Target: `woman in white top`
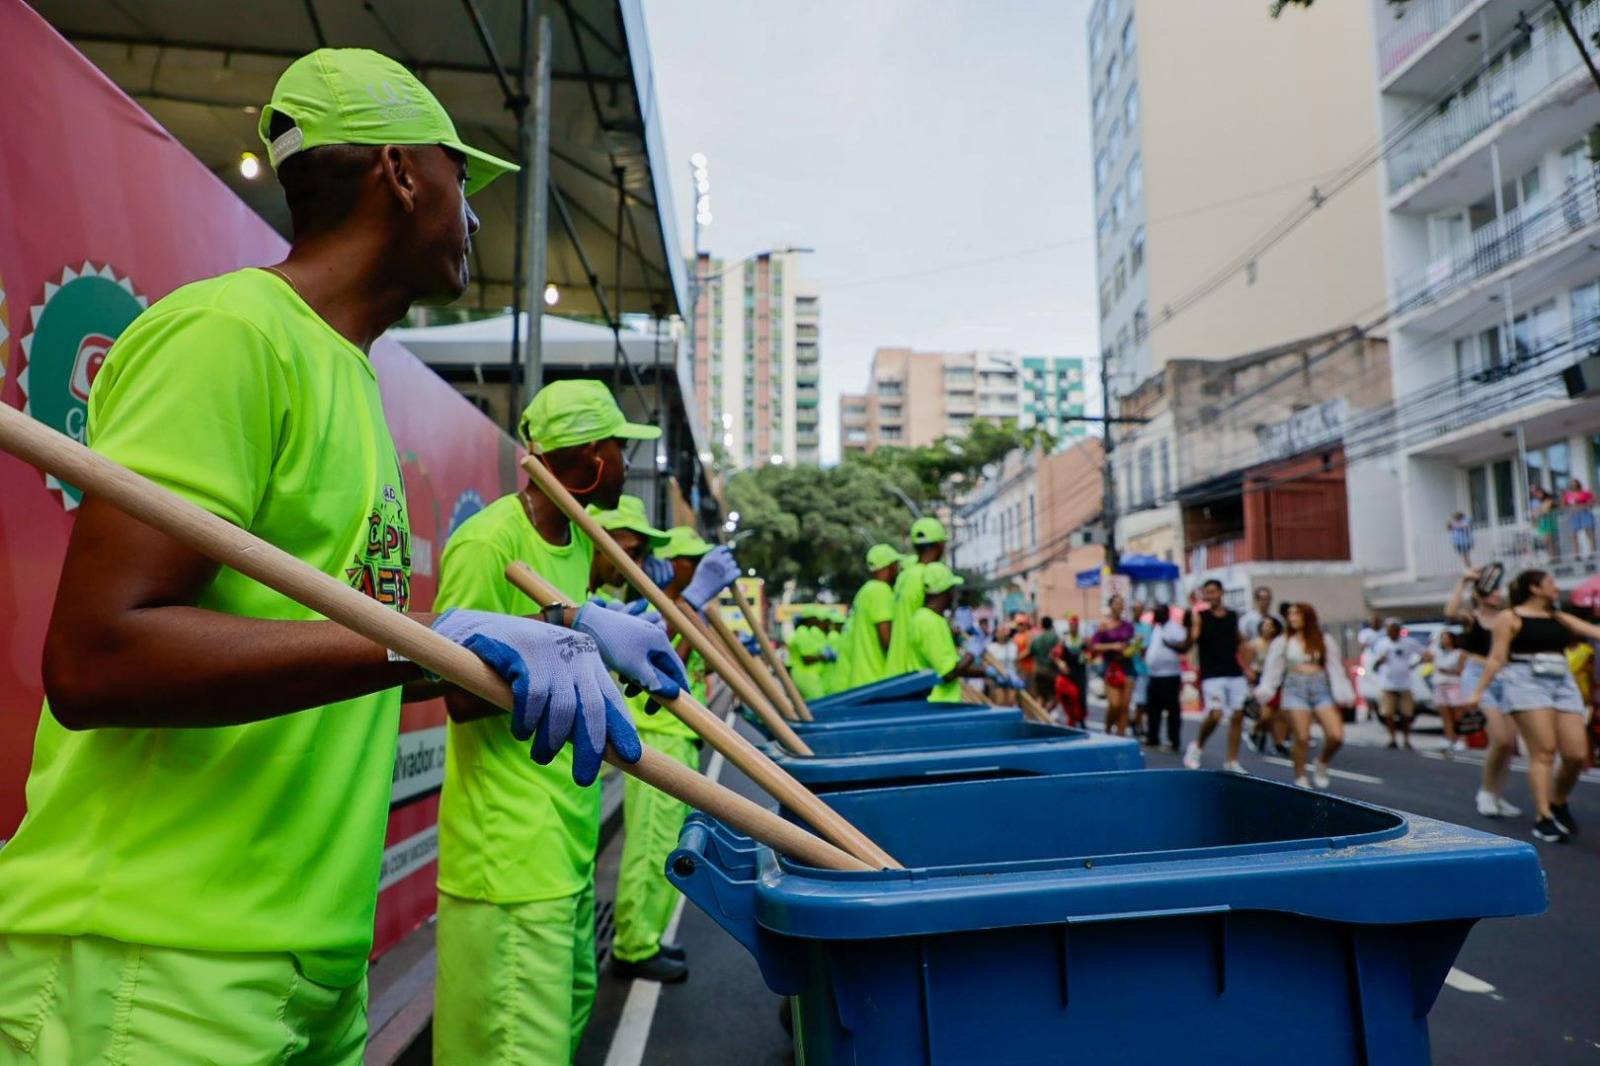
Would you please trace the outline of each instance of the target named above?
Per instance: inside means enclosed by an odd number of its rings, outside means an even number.
[[[1457,647],[1455,634],[1447,629],[1440,632],[1438,646],[1433,655],[1433,689],[1434,702],[1440,715],[1446,742],[1446,755],[1466,750],[1465,741],[1456,734],[1457,706],[1463,702],[1461,679],[1466,663],[1465,653]]]
[[[1004,626],[997,629],[992,639],[987,643],[985,651],[1000,664],[1001,669],[1008,677],[1016,672],[1017,656],[1017,648],[1012,639],[1013,629],[1009,626]],[[1014,706],[1016,702],[1016,692],[1008,687],[990,685],[989,698],[994,704],[1004,706]]]
[[[1292,754],[1296,786],[1329,788],[1328,763],[1343,743],[1343,722],[1340,706],[1354,705],[1355,698],[1336,643],[1323,633],[1314,608],[1305,602],[1291,605],[1286,612],[1286,633],[1272,641],[1255,695],[1264,705],[1281,689],[1280,711],[1286,715],[1293,734]],[[1311,721],[1314,715],[1324,734],[1324,742],[1309,782],[1306,773]]]

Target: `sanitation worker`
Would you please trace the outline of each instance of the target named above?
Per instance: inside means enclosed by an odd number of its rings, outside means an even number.
[[[924,516],[916,520],[910,528],[909,539],[915,554],[915,561],[902,566],[894,585],[895,611],[887,660],[888,675],[893,676],[913,671],[918,668],[911,666],[910,623],[924,599],[923,567],[942,559],[945,551],[947,536],[944,526],[936,517]]]
[[[826,636],[819,624],[819,608],[807,607],[801,609],[793,620],[793,631],[788,646],[790,675],[802,697],[808,702],[826,695],[823,674],[826,661],[825,656]]]
[[[41,665],[48,700],[39,720],[23,825],[0,853],[0,1063],[361,1063],[366,1039],[366,983],[402,696],[435,692],[418,667],[90,496],[77,511]],[[288,201],[294,240],[283,262],[200,281],[177,290],[138,316],[113,345],[90,393],[86,441],[97,451],[395,609],[409,611],[411,546],[403,479],[368,350],[416,302],[454,299],[465,290],[476,218],[466,198],[515,166],[464,145],[437,99],[401,65],[368,50],[319,50],[289,66],[261,114],[260,132]],[[592,639],[533,619],[463,612],[413,615],[471,649],[514,684],[516,708],[482,723],[525,763],[573,741],[572,772],[593,773],[605,743],[636,759],[638,742]]]
[[[971,652],[958,650],[950,624],[945,615],[952,605],[956,588],[965,582],[944,563],[935,561],[924,565],[919,576],[922,585],[923,603],[912,616],[908,628],[909,644],[908,669],[912,671],[932,670],[942,678],[927,698],[933,702],[962,702],[960,679],[964,677],[989,678],[1003,684],[1008,683],[986,668]]]
[[[439,1063],[551,1063],[571,1061],[588,1021],[596,986],[594,866],[600,827],[601,792],[592,767],[579,768],[566,750],[540,766],[496,721],[481,719],[450,722],[439,820],[438,925],[433,1057]],[[624,679],[670,699],[689,682],[661,627],[587,599],[596,547],[559,507],[531,483],[469,517],[453,534],[443,552],[437,606],[524,615],[538,614],[590,637]],[[536,394],[518,423],[521,437],[581,503],[616,507],[624,481],[626,441],[658,438],[659,428],[628,422],[607,388],[598,381],[569,380],[548,384]],[[579,607],[543,610],[508,581],[504,571],[513,560],[525,563]]]
[[[678,897],[665,875],[666,859],[676,845],[688,808],[682,802],[630,777],[624,783],[624,834],[615,905],[612,974],[620,979],[640,978],[674,984],[687,978],[689,968],[682,948],[662,941]],[[671,576],[662,587],[669,597],[680,598],[694,611],[717,610],[717,597],[740,573],[730,548],[712,546],[688,526],[675,527],[664,534],[645,523],[642,506],[636,515],[623,514],[623,509],[601,516],[601,525],[662,542],[653,555],[671,565]],[[632,700],[633,720],[647,744],[697,771],[699,767],[700,740],[693,730],[664,709],[650,713],[643,693]],[[706,663],[681,634],[674,634],[674,642],[686,662],[690,691],[703,705],[707,700]]]
[[[871,576],[857,592],[851,607],[847,648],[848,678],[845,688],[869,684],[888,677],[887,652],[891,642],[894,608],[893,584],[899,572],[900,555],[891,545],[880,543],[869,548],[865,560]]]

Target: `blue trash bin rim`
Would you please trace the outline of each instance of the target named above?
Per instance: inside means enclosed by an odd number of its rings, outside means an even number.
[[[720,862],[703,843],[708,835],[723,843],[722,852],[741,855],[737,869],[724,864],[718,875],[730,888],[743,884],[754,893],[754,919],[760,926],[784,935],[815,939],[873,939],[1045,924],[1069,924],[1245,910],[1284,912],[1332,921],[1379,924],[1538,914],[1548,905],[1543,873],[1532,847],[1497,836],[1344,798],[1317,794],[1320,801],[1379,816],[1382,828],[1341,836],[1322,835],[1225,846],[865,872],[828,871],[786,860],[702,814],[692,815],[669,865]],[[1069,779],[1085,790],[1099,778],[1170,775],[1231,777],[1226,787],[1260,789],[1262,803],[1302,791],[1278,783],[1208,771],[1136,770],[990,781],[934,784],[827,795],[829,804],[924,789],[981,789]]]

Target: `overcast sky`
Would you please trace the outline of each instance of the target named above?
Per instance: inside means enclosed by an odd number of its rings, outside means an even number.
[[[815,247],[806,271],[820,287],[822,313],[823,458],[838,456],[838,393],[863,389],[873,349],[906,344],[925,350],[1008,349],[1024,353],[1092,356],[1098,348],[1084,27],[1090,0],[812,0],[804,4],[752,3],[748,0],[644,0],[681,238],[692,239],[692,201],[688,157],[698,151],[708,155],[714,222],[702,240],[709,252],[730,259],[783,244]]]

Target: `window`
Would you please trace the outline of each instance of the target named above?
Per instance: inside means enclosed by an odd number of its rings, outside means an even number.
[[[1118,229],[1122,228],[1122,217],[1128,213],[1128,195],[1119,184],[1111,193],[1111,229]]]
[[[1098,59],[1104,47],[1104,21],[1096,18],[1091,25],[1089,37],[1089,50],[1092,61]]]
[[[1114,90],[1117,86],[1120,78],[1121,68],[1121,57],[1113,52],[1107,68],[1106,85],[1107,90]]]
[[[1600,335],[1600,281],[1594,281],[1571,290],[1571,312],[1574,340],[1580,344],[1588,343]]]
[[[1507,459],[1495,462],[1492,466],[1492,474],[1497,500],[1496,516],[1501,522],[1514,520],[1517,512],[1517,505],[1515,497],[1515,481],[1512,461]]]
[[[1106,95],[1103,88],[1097,88],[1094,92],[1092,98],[1092,117],[1094,122],[1097,123],[1103,118],[1106,107]]]
[[[1109,276],[1101,281],[1099,290],[1100,302],[1100,316],[1103,320],[1110,312],[1113,303],[1111,278]]]
[[[886,426],[881,429],[880,435],[883,440],[890,441],[898,441],[903,439],[903,432],[900,426]]]
[[[1097,215],[1097,239],[1103,241],[1110,231],[1109,216],[1107,212],[1103,211]]]
[[[880,419],[886,421],[897,421],[902,417],[903,407],[898,404],[881,406],[879,411]]]
[[[1469,469],[1467,473],[1469,506],[1468,510],[1471,522],[1475,525],[1484,525],[1488,523],[1490,511],[1488,468],[1480,466]]]
[[[1170,496],[1171,492],[1170,447],[1169,439],[1164,438],[1160,441],[1159,450],[1160,486],[1161,494],[1163,498]]]
[[[1136,34],[1134,16],[1131,14],[1123,26],[1121,34],[1121,49],[1124,56],[1131,57],[1136,45]]]
[[[1145,228],[1141,226],[1135,230],[1130,238],[1128,256],[1131,273],[1136,274],[1142,266],[1145,258]]]
[[[1149,332],[1148,315],[1145,305],[1141,302],[1134,312],[1133,323],[1134,337],[1135,343],[1142,343],[1147,337]]]
[[[1094,174],[1096,191],[1104,185],[1109,169],[1106,153],[1103,149],[1096,154],[1094,165]]]
[[[1139,99],[1137,82],[1129,90],[1125,98],[1123,113],[1126,128],[1130,133],[1137,127],[1139,112]]]
[[[1535,357],[1551,345],[1554,331],[1555,301],[1549,300],[1514,318],[1513,323],[1514,348],[1517,360]]]
[[[1153,502],[1154,496],[1154,481],[1152,449],[1147,446],[1140,449],[1138,454],[1139,474],[1139,501],[1142,506],[1147,506]]]
[[[1037,534],[1036,507],[1035,495],[1030,493],[1028,499],[1029,543],[1030,547],[1036,547],[1038,542]]]
[[[1106,143],[1106,150],[1110,161],[1114,164],[1121,156],[1123,129],[1121,116],[1119,115],[1113,118],[1107,132]]]
[[[1142,153],[1135,153],[1131,159],[1127,170],[1126,183],[1130,202],[1136,201],[1142,194]]]
[[[1564,492],[1571,477],[1571,456],[1570,447],[1566,441],[1558,441],[1547,446],[1527,449],[1527,483],[1529,487],[1540,486],[1556,494]]]
[[[1113,284],[1113,299],[1120,299],[1126,287],[1126,277],[1125,260],[1120,256],[1116,261],[1112,274]]]

